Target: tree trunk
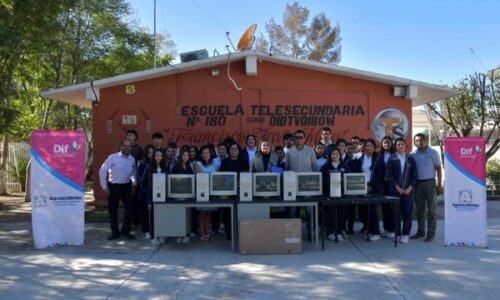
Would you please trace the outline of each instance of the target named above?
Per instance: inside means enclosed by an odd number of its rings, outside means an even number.
[[[8,147],[9,139],[7,134],[4,134],[3,138],[2,147],[2,154],[0,158],[0,195],[5,195],[6,193],[6,168],[8,156]]]

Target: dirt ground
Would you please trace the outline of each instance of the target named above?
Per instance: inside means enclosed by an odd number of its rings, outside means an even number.
[[[25,193],[20,194],[12,194],[4,196],[0,196],[0,223],[22,223],[31,222],[31,202],[25,202]],[[87,190],[85,193],[85,222],[108,222],[108,216],[106,208],[97,208],[93,206],[94,199],[92,190]]]

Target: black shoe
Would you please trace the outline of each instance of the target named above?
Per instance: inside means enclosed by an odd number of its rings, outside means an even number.
[[[360,233],[366,233],[367,232],[367,228],[363,226],[361,230],[360,229]]]
[[[348,234],[354,234],[354,230],[351,228],[350,227],[347,231]]]
[[[120,237],[119,233],[118,235],[114,234],[110,236],[106,239],[109,241],[114,240],[120,238]]]
[[[414,234],[416,235],[411,236],[411,239],[419,239],[425,237],[425,234],[419,233]]]
[[[432,242],[434,238],[434,236],[430,235],[429,235],[425,238],[424,242]]]
[[[127,234],[122,234],[129,240],[135,240],[136,239],[135,236],[129,233]]]

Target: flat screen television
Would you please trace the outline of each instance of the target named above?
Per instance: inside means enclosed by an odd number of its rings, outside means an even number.
[[[237,189],[237,172],[217,172],[210,174],[210,196],[220,196],[224,197],[237,195],[238,190]]]
[[[366,174],[364,173],[345,173],[344,176],[344,195],[366,195],[367,193],[367,183]]]
[[[253,182],[252,193],[254,197],[279,197],[281,194],[281,185],[280,183],[281,179],[279,173],[253,173]]]
[[[307,197],[312,196],[322,196],[322,174],[319,172],[296,172],[297,180],[297,196],[303,196]]]
[[[175,199],[190,199],[195,198],[195,175],[179,174],[169,174],[167,179],[168,187],[168,198]]]

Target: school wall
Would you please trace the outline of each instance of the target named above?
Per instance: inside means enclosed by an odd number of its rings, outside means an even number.
[[[164,136],[164,144],[174,140],[179,147],[185,144],[201,145],[210,142],[217,143],[229,135],[243,144],[245,136],[251,133],[259,138],[267,138],[275,145],[281,145],[282,134],[301,128],[306,131],[307,143],[311,145],[317,141],[322,127],[327,126],[332,129],[334,139],[341,137],[348,139],[354,135],[379,139],[386,133],[406,136],[408,145],[411,145],[411,100],[392,96],[392,85],[384,84],[258,60],[257,76],[246,76],[245,71],[245,61],[231,63],[231,75],[242,90],[238,91],[226,76],[226,65],[196,70],[143,81],[131,82],[136,92],[128,95],[125,84],[100,90],[100,103],[93,108],[94,167],[94,187],[96,199],[104,197],[98,183],[98,169],[109,154],[118,150],[119,141],[125,136],[125,130],[136,129],[139,134],[139,144],[143,146],[151,141],[151,134],[159,130]],[[219,69],[220,77],[211,77],[211,69]]]

